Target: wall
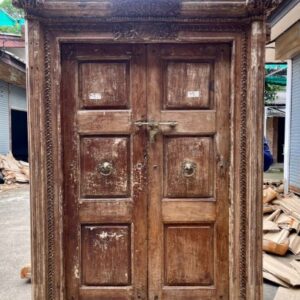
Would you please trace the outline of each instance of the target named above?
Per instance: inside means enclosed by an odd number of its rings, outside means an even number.
[[[296,191],[300,193],[300,54],[292,60],[292,77],[291,114],[290,139],[290,155],[289,178],[289,183],[291,190]]]
[[[10,117],[10,110],[13,109],[27,111],[26,97],[26,93],[25,89],[9,84],[3,81],[0,81],[0,154],[7,154],[11,150]]]

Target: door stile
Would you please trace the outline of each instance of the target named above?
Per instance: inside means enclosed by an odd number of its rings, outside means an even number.
[[[77,133],[75,117],[76,119],[77,98],[75,93],[78,88],[77,83],[78,82],[76,69],[77,63],[75,60],[64,59],[62,62],[62,82],[61,87],[62,113],[63,122],[62,131],[64,150],[68,144],[68,151],[63,153],[63,164],[64,182],[63,186],[64,194],[63,208],[64,216],[64,227],[63,225],[64,239],[63,245],[64,253],[64,265],[66,277],[65,285],[68,287],[65,295],[67,299],[79,299],[78,295],[79,277],[79,251],[74,251],[74,249],[78,249],[79,245],[80,232],[78,208],[78,181],[79,175],[78,170],[79,160],[78,156],[79,150],[79,137]],[[74,77],[69,77],[65,74],[73,74]]]
[[[148,274],[147,269],[148,244],[147,243],[147,209],[148,203],[147,184],[148,180],[147,167],[147,151],[146,147],[148,136],[147,131],[144,127],[138,129],[135,127],[132,134],[132,164],[133,168],[132,177],[132,199],[134,208],[133,213],[133,242],[135,251],[132,255],[133,267],[133,279],[134,294],[136,299],[147,300],[147,290],[148,286],[147,279]],[[133,50],[136,57],[135,60],[135,65],[133,77],[134,76],[131,94],[132,100],[132,126],[134,127],[134,122],[141,120],[145,120],[147,116],[147,107],[146,103],[147,99],[146,88],[146,50],[145,45],[134,45]]]
[[[230,131],[229,129],[231,120],[230,115],[231,106],[230,99],[230,48],[227,46],[219,46],[216,64],[216,81],[215,90],[216,120],[215,149],[216,171],[216,186],[215,190],[216,208],[215,237],[216,246],[215,248],[217,252],[214,256],[218,258],[215,263],[215,270],[222,270],[222,272],[217,271],[215,280],[217,293],[216,298],[229,299],[229,293],[228,289],[229,275],[229,208],[230,204],[229,185],[230,176],[229,172],[230,164]]]
[[[148,191],[148,288],[148,300],[158,300],[162,299],[162,280],[163,276],[162,272],[163,258],[163,251],[162,247],[163,243],[163,235],[162,212],[161,204],[162,194],[163,166],[163,159],[161,155],[163,151],[163,138],[161,134],[157,134],[154,141],[152,143],[148,138],[148,176],[149,180]],[[149,120],[161,121],[160,109],[162,92],[161,85],[160,66],[157,57],[160,47],[161,46],[153,44],[147,46],[147,97],[148,119]]]

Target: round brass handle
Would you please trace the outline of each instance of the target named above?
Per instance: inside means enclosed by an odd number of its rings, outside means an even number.
[[[196,164],[194,162],[188,161],[184,161],[182,165],[182,171],[184,176],[186,177],[190,177],[194,175],[195,175],[196,169]]]
[[[98,170],[100,174],[104,176],[108,176],[111,175],[111,174],[113,170],[113,166],[111,162],[108,162],[107,161],[100,163],[98,166]]]

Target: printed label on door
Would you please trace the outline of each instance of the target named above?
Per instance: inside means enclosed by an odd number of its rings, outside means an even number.
[[[188,91],[187,94],[187,98],[196,98],[200,97],[200,91]]]
[[[101,100],[102,98],[102,97],[101,93],[89,93],[89,100]]]

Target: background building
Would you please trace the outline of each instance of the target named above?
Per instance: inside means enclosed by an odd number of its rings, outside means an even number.
[[[286,94],[285,127],[284,168],[285,192],[293,191],[300,194],[300,106],[300,0],[287,0],[282,2],[269,18],[269,21],[271,25],[270,42],[267,48],[267,60],[282,61],[287,61],[287,83]]]
[[[20,160],[28,161],[27,109],[25,83],[26,83],[25,66],[25,60],[24,39],[19,36],[4,34],[0,34],[0,154],[7,154],[10,150],[16,158]]]

